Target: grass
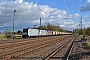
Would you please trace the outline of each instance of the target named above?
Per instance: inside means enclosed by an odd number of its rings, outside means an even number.
[[[88,42],[86,42],[86,46],[90,49],[90,41]]]
[[[6,40],[7,38],[3,36],[0,36],[0,40]]]
[[[0,34],[0,40],[8,40],[5,36],[4,34]],[[14,35],[15,38],[18,39],[22,38],[22,35]]]
[[[4,34],[0,34],[0,40],[6,40],[7,39]]]
[[[15,38],[18,39],[22,38],[22,35],[14,35]]]
[[[22,37],[22,36],[13,36],[17,39],[23,38]]]

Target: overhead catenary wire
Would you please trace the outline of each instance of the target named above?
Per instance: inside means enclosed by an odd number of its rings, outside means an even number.
[[[69,0],[67,0],[69,9],[71,15],[71,9],[70,5]]]
[[[69,9],[70,15],[71,13],[71,8],[69,0],[67,0]],[[73,15],[71,19],[74,20],[73,17]],[[75,23],[73,24],[74,26],[75,27]],[[74,29],[75,29],[76,28],[74,28]]]

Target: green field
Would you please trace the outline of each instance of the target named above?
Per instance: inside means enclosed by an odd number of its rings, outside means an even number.
[[[4,36],[0,36],[0,40],[5,40],[8,39]]]
[[[7,40],[7,39],[4,34],[0,34],[0,40]],[[14,35],[15,38],[18,39],[22,38],[22,35]],[[11,37],[11,39],[12,39],[12,38]]]
[[[6,40],[7,39],[4,34],[0,34],[0,40]]]
[[[22,36],[13,36],[17,39],[23,38],[22,37]]]
[[[86,46],[90,49],[90,41],[88,42],[86,42]]]

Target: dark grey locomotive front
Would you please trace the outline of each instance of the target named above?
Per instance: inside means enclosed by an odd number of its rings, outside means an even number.
[[[23,29],[22,36],[24,38],[28,37],[28,29]]]

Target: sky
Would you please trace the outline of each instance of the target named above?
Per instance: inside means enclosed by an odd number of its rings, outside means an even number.
[[[0,0],[0,32],[4,32],[7,28],[8,29],[11,31],[13,30],[13,17],[14,19],[14,27],[15,31],[20,30],[24,29],[22,28],[26,28],[30,27],[31,28],[35,26],[35,27],[39,27],[40,25],[40,17],[42,21],[41,20],[41,25],[45,25],[48,22],[53,25],[59,26],[64,29],[66,30],[70,30],[71,31],[75,29],[75,28],[79,28],[81,16],[82,16],[82,27],[85,28],[90,27],[90,19],[89,21],[90,17],[90,0]],[[15,17],[14,15],[15,12]]]

